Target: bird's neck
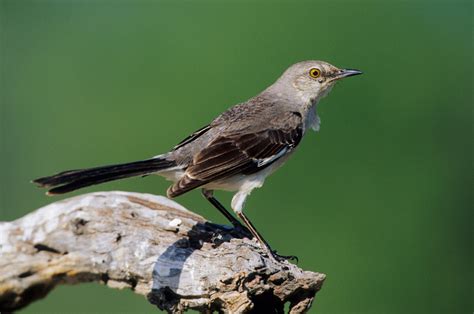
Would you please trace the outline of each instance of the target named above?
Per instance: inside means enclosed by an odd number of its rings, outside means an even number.
[[[320,121],[316,112],[316,108],[319,101],[322,97],[308,97],[293,90],[288,92],[284,89],[280,88],[272,88],[272,85],[258,96],[267,99],[271,103],[278,103],[278,107],[282,110],[293,111],[299,112],[303,118],[305,131],[310,128],[318,132]]]
[[[286,85],[280,85],[278,81],[270,86],[258,96],[263,97],[273,102],[274,101],[278,102],[280,106],[289,107],[289,109],[294,110],[301,111],[300,109],[307,112],[307,109],[315,105],[319,99],[314,99],[308,96],[304,93],[300,91]]]

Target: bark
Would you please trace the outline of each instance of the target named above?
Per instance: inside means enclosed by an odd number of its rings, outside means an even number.
[[[14,222],[0,222],[0,310],[4,312],[19,309],[44,296],[58,284],[74,284],[93,281],[102,283],[114,288],[130,288],[135,292],[143,295],[160,309],[179,314],[188,309],[194,309],[205,313],[215,311],[231,313],[255,312],[260,313],[283,312],[285,303],[290,303],[290,313],[302,313],[308,310],[325,278],[324,274],[305,271],[288,262],[278,263],[264,255],[256,241],[246,238],[227,227],[210,223],[200,216],[187,210],[180,205],[162,196],[123,192],[98,192],[79,196],[54,203],[39,209]]]

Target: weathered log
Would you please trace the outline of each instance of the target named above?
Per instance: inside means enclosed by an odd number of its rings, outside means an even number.
[[[166,197],[124,192],[98,192],[79,196],[54,203],[39,209],[14,222],[0,222],[0,311],[11,311],[24,307],[33,301],[43,297],[57,284],[74,284],[94,281],[103,283],[113,288],[128,288],[147,297],[148,301],[169,312],[182,312],[188,309],[193,309],[203,312],[219,311],[231,313],[253,312],[283,312],[285,303],[290,302],[290,313],[303,313],[309,309],[317,291],[321,288],[326,275],[302,270],[289,262],[279,263],[264,255],[257,242],[244,237],[233,229],[211,223]]]

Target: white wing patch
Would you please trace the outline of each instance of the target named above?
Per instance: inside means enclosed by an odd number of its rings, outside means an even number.
[[[270,163],[271,163],[282,156],[285,155],[289,148],[285,147],[276,154],[272,156],[262,159],[255,160],[257,161],[257,167],[262,167]]]

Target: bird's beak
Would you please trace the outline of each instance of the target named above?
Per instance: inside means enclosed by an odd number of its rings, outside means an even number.
[[[360,71],[355,69],[342,69],[334,75],[334,79],[332,80],[337,80],[351,76],[363,74],[361,73],[364,73]]]

